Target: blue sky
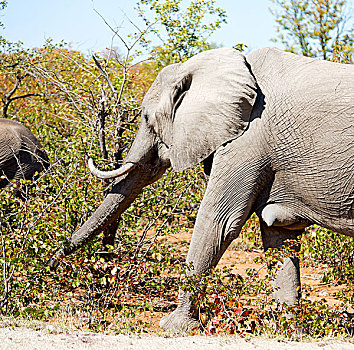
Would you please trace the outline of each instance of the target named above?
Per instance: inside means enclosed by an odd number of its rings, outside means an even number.
[[[8,6],[1,14],[1,20],[5,25],[5,30],[0,30],[6,38],[11,41],[21,40],[26,47],[41,47],[47,38],[52,38],[57,42],[63,40],[70,43],[72,48],[87,53],[101,51],[110,46],[112,33],[99,16],[94,10],[95,8],[113,27],[120,26],[123,37],[134,30],[126,16],[135,23],[141,24],[134,9],[136,0],[32,0],[10,0]],[[216,0],[216,5],[227,11],[229,21],[211,37],[211,41],[228,46],[232,46],[238,43],[246,43],[251,50],[267,46],[278,46],[269,40],[275,37],[275,22],[268,8],[271,4],[270,0]],[[121,46],[118,40],[113,46]]]

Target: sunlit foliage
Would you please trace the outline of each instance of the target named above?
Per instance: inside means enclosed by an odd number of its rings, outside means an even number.
[[[158,38],[160,43],[154,46],[155,41],[145,37],[143,43],[153,58],[159,62],[162,66],[172,63],[181,62],[202,51],[215,47],[209,40],[210,36],[226,22],[227,15],[225,11],[215,5],[216,0],[194,0],[185,5],[182,0],[166,0],[162,1],[148,0],[140,0],[137,5],[137,8],[146,25],[150,25],[156,22],[149,33],[154,35],[155,39]]]
[[[353,62],[354,25],[352,28],[350,18],[354,10],[350,6],[346,0],[271,0],[273,4],[271,11],[274,16],[277,26],[278,38],[274,41],[280,41],[285,47],[289,51],[311,57],[319,57],[326,60],[330,60],[342,62]]]
[[[91,176],[86,165],[88,156],[93,157],[101,168],[112,169],[120,165],[138,127],[141,101],[160,68],[169,63],[183,61],[194,54],[212,47],[208,39],[226,20],[226,13],[215,5],[216,1],[194,0],[186,6],[179,0],[162,1],[140,0],[137,7],[148,28],[147,7],[153,14],[157,24],[133,37],[152,53],[153,60],[136,64],[135,47],[126,42],[124,55],[112,48],[103,53],[96,53],[93,58],[67,48],[64,42],[58,45],[49,40],[42,48],[26,49],[20,44],[1,40],[0,89],[1,108],[3,116],[19,121],[30,128],[41,141],[52,163],[50,171],[41,175],[35,182],[14,182],[12,188],[0,190],[0,309],[3,315],[69,323],[75,327],[116,332],[145,332],[149,324],[140,315],[149,314],[159,318],[175,307],[179,287],[190,291],[196,299],[202,326],[192,331],[207,334],[272,334],[296,337],[296,329],[307,328],[310,336],[343,335],[351,329],[343,314],[353,307],[353,240],[318,227],[311,228],[303,237],[303,249],[300,256],[303,265],[327,264],[322,283],[341,284],[345,286],[338,295],[339,305],[329,309],[325,301],[313,302],[307,299],[308,287],[303,288],[303,299],[288,311],[299,316],[295,319],[286,319],[278,311],[272,298],[271,275],[261,275],[268,264],[282,260],[291,253],[291,243],[281,251],[270,250],[259,258],[260,269],[248,269],[245,274],[239,274],[234,266],[213,270],[209,276],[186,277],[185,261],[188,245],[181,237],[189,239],[208,180],[200,165],[177,175],[170,171],[155,184],[146,188],[111,230],[117,235],[112,245],[102,244],[102,234],[75,254],[62,260],[56,271],[49,271],[46,263],[60,243],[73,233],[96,209],[110,185]],[[279,30],[284,26],[289,50],[296,50],[310,56],[323,56],[317,41],[323,35],[326,58],[342,61],[349,58],[344,35],[338,37],[336,49],[322,32],[309,24],[299,32],[285,24],[292,19],[290,7],[286,7],[285,17],[279,17]],[[231,248],[236,255],[239,250],[260,252],[262,248],[258,219],[253,215],[245,226],[238,241]],[[343,1],[327,11],[334,18],[324,33],[331,36],[336,25],[341,25]],[[162,37],[164,42],[154,47],[148,35]],[[26,200],[21,200],[14,195],[20,190]],[[309,3],[298,11],[309,11]],[[309,19],[318,21],[319,12]],[[322,2],[318,1],[319,11],[323,11]],[[4,8],[7,2],[1,1],[0,7]],[[276,1],[278,7],[286,2]]]

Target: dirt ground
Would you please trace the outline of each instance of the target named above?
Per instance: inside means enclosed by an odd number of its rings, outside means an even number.
[[[255,349],[274,350],[282,349],[297,350],[313,350],[317,349],[328,350],[347,350],[354,349],[354,344],[338,340],[322,340],[318,342],[297,342],[263,338],[262,337],[245,339],[239,338],[238,336],[220,337],[193,336],[183,337],[144,336],[110,335],[76,332],[66,332],[54,329],[52,326],[41,326],[37,324],[31,328],[19,327],[12,327],[0,328],[0,349],[7,350],[46,350],[50,349],[61,350],[67,349],[84,350],[93,349],[97,350],[110,349],[129,350],[133,349],[146,350],[173,350],[188,349],[195,350],[199,349],[212,350],[220,349],[251,350]]]
[[[107,335],[102,333],[98,334],[64,329],[57,327],[51,323],[29,323],[10,320],[0,320],[0,349],[22,350],[73,349],[79,350],[84,349],[137,349],[141,350],[148,349],[158,350],[181,349],[269,349],[273,350],[282,349],[326,349],[341,350],[354,349],[354,338],[347,340],[325,339],[310,342],[306,340],[300,341],[292,341],[250,336],[246,338],[242,338],[236,335],[232,336],[189,336],[181,337],[165,335],[159,325],[159,320],[165,314],[160,312],[148,312],[142,315],[144,321],[151,325],[145,335]],[[330,306],[336,305],[335,293],[346,286],[332,286],[322,282],[323,273],[327,266],[319,264],[315,267],[301,266],[302,284],[310,287],[310,300],[319,300],[325,298]],[[266,274],[266,268],[261,268],[261,264],[255,263],[254,259],[262,252],[256,250],[248,251],[240,248],[240,242],[236,242],[227,250],[219,264],[220,267],[229,266],[237,266],[237,272],[244,276],[247,268],[260,269],[261,276]],[[172,237],[171,241],[186,242],[182,250],[187,250],[192,233],[187,231]]]
[[[224,254],[218,265],[218,268],[231,267],[233,272],[238,273],[246,277],[246,269],[256,269],[261,279],[266,276],[267,270],[263,263],[256,263],[254,260],[264,251],[261,249],[246,249],[250,243],[248,238],[244,239],[240,237],[231,244]],[[309,266],[309,264],[301,264],[301,277],[302,289],[309,293],[308,299],[312,301],[317,301],[325,299],[330,308],[339,304],[339,300],[335,298],[337,292],[346,288],[346,284],[337,286],[321,282],[325,271],[328,270],[328,266],[323,264],[318,263],[313,266]],[[136,321],[140,321],[148,325],[143,331],[150,336],[164,332],[159,325],[160,319],[171,311],[155,311],[145,311],[136,317]],[[181,256],[183,260],[187,254],[193,230],[184,228],[184,229],[168,237],[168,241],[178,245]],[[146,237],[152,237],[156,234],[154,231],[149,231]],[[137,300],[140,296],[135,296]],[[161,300],[161,302],[166,302],[166,300]],[[347,311],[353,312],[352,309]]]
[[[346,288],[346,285],[333,285],[321,282],[324,272],[329,269],[327,265],[318,263],[313,266],[306,264],[301,264],[301,279],[302,289],[309,293],[308,299],[312,301],[317,301],[325,299],[330,308],[339,304],[339,300],[335,298],[337,292]],[[231,244],[224,254],[218,265],[218,268],[231,267],[233,272],[246,276],[246,269],[252,269],[259,270],[259,274],[262,279],[267,273],[267,268],[261,263],[256,263],[254,260],[264,251],[254,249],[250,250],[246,250],[241,238],[239,238]],[[147,311],[138,318],[151,325],[147,331],[149,335],[164,331],[159,327],[159,320],[168,313],[154,312]],[[173,243],[178,243],[185,242],[181,248],[182,253],[186,254],[188,249],[192,234],[192,229],[188,230],[182,230],[167,239]],[[354,310],[348,310],[352,312]]]
[[[322,281],[323,274],[328,269],[328,265],[316,263],[315,266],[309,266],[301,263],[301,283],[303,287],[307,286],[310,287],[310,294],[309,299],[313,301],[325,298],[330,307],[339,302],[335,298],[335,294],[340,290],[345,289],[345,285],[336,286],[324,283]],[[262,269],[258,272],[261,278],[265,276],[267,272],[266,268],[260,263],[255,263],[254,261],[262,252],[262,250],[254,250],[249,251],[245,250],[241,241],[243,238],[238,238],[226,251],[218,264],[218,268],[227,267],[236,265],[238,268],[233,268],[233,272],[236,272],[246,277],[246,270],[250,268],[257,270]],[[192,233],[192,230],[188,231],[182,231],[172,237],[168,238],[171,242],[178,242],[184,241],[187,243],[184,248],[188,248]]]

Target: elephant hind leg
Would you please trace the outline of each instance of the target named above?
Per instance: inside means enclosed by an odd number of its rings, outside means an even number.
[[[261,220],[261,230],[264,250],[268,250],[270,248],[280,248],[286,246],[286,240],[292,240],[291,249],[294,253],[290,256],[286,257],[281,265],[276,265],[278,270],[272,284],[274,289],[273,296],[280,304],[286,303],[288,305],[292,305],[300,298],[300,274],[299,259],[297,255],[300,249],[300,237],[304,230],[289,230],[283,227],[268,226],[265,222]],[[268,268],[275,268],[274,264],[270,263]]]

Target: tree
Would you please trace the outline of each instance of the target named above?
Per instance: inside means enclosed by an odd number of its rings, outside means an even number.
[[[38,51],[35,49],[24,49],[21,43],[13,43],[8,41],[2,37],[0,37],[0,57],[1,61],[0,70],[0,107],[2,111],[2,118],[9,118],[9,107],[14,104],[14,102],[18,103],[21,100],[40,96],[40,88],[31,75],[31,69],[28,62],[34,61],[38,55]]]
[[[215,0],[193,0],[183,11],[182,6],[182,0],[166,0],[162,1],[150,0],[140,0],[137,4],[137,9],[141,18],[142,18],[147,26],[156,21],[161,27],[155,26],[150,32],[160,39],[162,44],[149,49],[152,44],[151,39],[144,38],[143,46],[148,49],[152,57],[158,61],[160,66],[183,61],[200,52],[214,47],[216,47],[207,40],[216,29],[220,28],[222,23],[226,23],[227,16],[225,11],[218,7],[215,7]],[[147,18],[152,17],[152,22]]]
[[[0,1],[0,10],[4,10],[7,5],[7,1],[1,0]],[[4,25],[0,20],[0,27],[4,27]],[[0,37],[1,39],[1,35]]]
[[[330,60],[342,62],[352,62],[354,35],[354,27],[349,28],[351,11],[346,0],[271,0],[274,5],[270,12],[275,16],[277,25],[278,39],[272,39],[275,41],[279,41],[284,44],[287,50],[296,53],[311,57],[320,57],[326,60]]]
[[[102,58],[98,53],[92,58],[48,41],[43,48],[25,50],[20,43],[10,43],[2,38],[0,45],[0,105],[9,117],[29,125],[41,141],[51,160],[53,171],[33,184],[23,184],[30,193],[24,206],[13,197],[11,191],[0,191],[0,251],[2,255],[0,266],[3,271],[0,277],[0,313],[11,315],[25,309],[32,314],[47,307],[41,304],[48,300],[47,281],[53,279],[46,270],[45,263],[58,242],[63,242],[94,210],[108,184],[89,176],[86,166],[87,156],[92,156],[101,167],[118,166],[122,161],[138,124],[141,100],[156,75],[156,62],[135,63],[135,46],[151,27],[147,26],[146,30],[127,40],[122,39],[118,30],[111,28],[115,37],[120,38],[123,48],[119,53],[111,46]],[[172,223],[172,214],[185,223],[195,221],[195,209],[205,188],[205,178],[200,168],[196,167],[177,176],[169,172],[158,185],[147,188],[121,218],[121,224],[114,223],[104,232],[103,245],[100,239],[93,240],[85,250],[70,258],[73,264],[64,262],[54,276],[60,284],[68,282],[73,289],[83,286],[88,287],[87,302],[90,320],[99,319],[116,298],[121,304],[127,298],[131,299],[131,291],[156,285],[156,275],[167,270],[175,272],[183,268],[179,264],[180,254],[172,255],[174,251],[159,238],[166,234],[175,232],[182,222]],[[178,287],[174,279],[162,277],[161,289],[174,294]],[[54,287],[52,300],[63,297],[62,289]],[[119,239],[115,243],[113,234],[118,228]],[[104,264],[104,275],[96,269]],[[102,255],[111,258],[103,262]],[[195,41],[200,42],[195,31]]]
[[[0,69],[0,106],[3,118],[9,118],[9,107],[15,103],[23,102],[23,100],[32,100],[29,98],[40,96],[40,88],[31,75],[29,62],[34,61],[38,55],[38,50],[34,49],[24,49],[22,42],[10,42],[0,35],[0,58],[1,62]],[[0,11],[5,9],[9,1],[0,0]],[[0,20],[0,28],[5,26]]]

